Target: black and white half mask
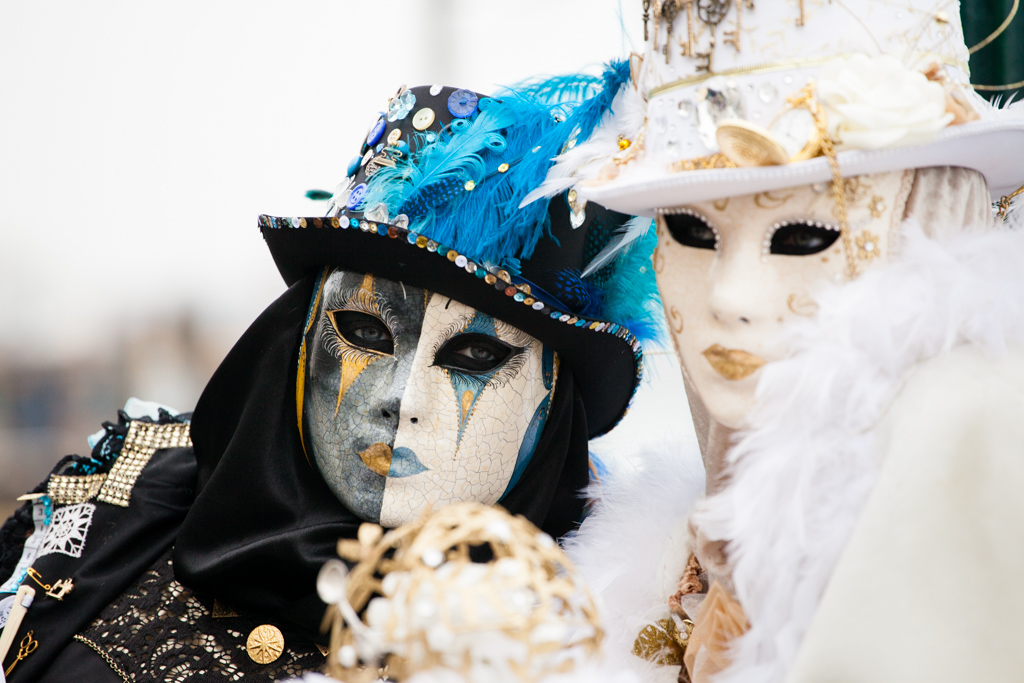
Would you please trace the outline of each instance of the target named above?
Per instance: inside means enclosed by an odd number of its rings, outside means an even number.
[[[514,487],[534,453],[545,424],[557,380],[558,356],[535,338],[506,323],[449,298],[397,282],[337,269],[326,269],[315,291],[307,321],[299,362],[297,400],[304,447],[337,497],[362,519],[393,527],[412,520],[427,510],[464,500],[493,504]]]

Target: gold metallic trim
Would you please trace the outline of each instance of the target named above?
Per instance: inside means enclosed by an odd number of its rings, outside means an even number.
[[[101,649],[99,645],[93,641],[79,634],[75,634],[73,639],[85,645],[95,651],[121,679],[126,683],[131,683],[131,680],[125,672],[118,666],[110,655]]]
[[[296,382],[296,408],[298,432],[300,437],[300,444],[308,464],[312,466],[304,441],[303,424],[304,381],[306,360],[306,338],[316,316],[322,293],[330,267],[326,266],[320,280],[320,284],[302,336],[299,355]]]
[[[841,53],[835,55],[797,60],[783,60],[773,61],[751,66],[699,74],[681,79],[649,90],[647,94],[648,99],[670,91],[702,83],[714,77],[728,77],[750,75],[817,66],[821,66],[835,59],[848,59],[854,53]],[[929,55],[932,59],[957,68],[969,74],[969,68],[965,63],[942,56]],[[979,86],[983,89],[1000,89],[994,86]],[[916,57],[923,54],[914,52]]]
[[[73,504],[84,503],[96,496],[100,491],[107,478],[107,473],[78,476],[64,475],[51,475],[47,487],[47,494],[55,504]]]
[[[768,62],[752,66],[701,74],[681,79],[671,83],[651,89],[648,93],[648,98],[662,94],[669,91],[701,83],[717,76],[725,77],[766,73],[783,70],[822,65],[836,59],[849,57],[849,54],[839,54],[830,56],[811,58],[800,60],[783,60]]]
[[[974,90],[989,91],[996,91],[1011,90],[1020,88],[1024,88],[1024,80],[1023,80],[999,86],[974,84],[971,86]]]
[[[98,501],[122,507],[128,507],[135,482],[155,452],[160,449],[190,447],[190,425],[186,423],[157,424],[139,421],[131,421],[120,455],[117,458],[99,492]]]
[[[982,49],[988,45],[997,38],[1007,29],[1017,13],[1019,6],[1020,0],[1014,0],[1010,11],[1008,15],[1001,25],[991,34],[980,42],[968,49],[970,55]]]

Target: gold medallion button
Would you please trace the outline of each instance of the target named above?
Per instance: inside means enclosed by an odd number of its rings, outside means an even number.
[[[273,625],[265,624],[257,627],[249,634],[246,645],[248,656],[258,664],[270,664],[279,658],[283,651],[284,645],[283,633]]]
[[[413,126],[416,130],[423,130],[430,126],[434,121],[435,115],[432,109],[428,107],[429,108],[423,108],[416,112],[412,120]]]
[[[722,153],[737,166],[746,167],[781,165],[788,162],[789,156],[783,146],[774,138],[770,132],[760,127],[742,120],[730,119],[719,123],[715,134]]]

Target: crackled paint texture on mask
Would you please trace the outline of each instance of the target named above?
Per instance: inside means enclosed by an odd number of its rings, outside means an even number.
[[[426,510],[461,501],[496,502],[515,485],[532,456],[545,423],[557,377],[557,356],[530,335],[461,303],[393,281],[336,270],[326,275],[305,352],[307,356],[302,411],[306,446],[331,489],[360,518],[393,527],[413,519]],[[445,345],[465,334],[482,334],[512,346],[512,352],[497,368],[476,375],[434,363]],[[349,343],[332,324],[331,312],[350,310],[373,316],[385,324],[394,342],[393,353],[381,353]]]
[[[695,248],[678,243],[669,233],[663,216],[658,219],[658,247],[654,256],[654,266],[671,333],[687,379],[696,390],[712,418],[730,428],[742,428],[754,400],[754,392],[761,374],[758,370],[740,379],[727,379],[712,367],[704,352],[715,345],[727,350],[744,351],[767,362],[783,358],[788,350],[777,343],[782,324],[801,316],[813,316],[818,307],[813,295],[823,281],[846,282],[846,259],[841,238],[822,252],[806,255],[764,254],[766,241],[770,243],[776,223],[803,220],[835,224],[834,205],[827,183],[696,203],[685,207],[704,218],[719,234],[716,249]],[[900,171],[847,179],[846,185],[851,237],[860,273],[889,260],[914,174]]]

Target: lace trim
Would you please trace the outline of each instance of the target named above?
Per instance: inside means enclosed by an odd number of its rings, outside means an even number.
[[[306,672],[323,670],[324,656],[313,643],[292,634],[286,634],[283,654],[273,662],[263,665],[254,662],[247,653],[246,642],[249,634],[259,623],[243,617],[214,618],[211,609],[190,590],[174,580],[169,550],[127,590],[103,610],[99,616],[77,639],[93,648],[117,671],[123,671],[131,683],[181,683],[197,681],[273,681],[300,676]]]

